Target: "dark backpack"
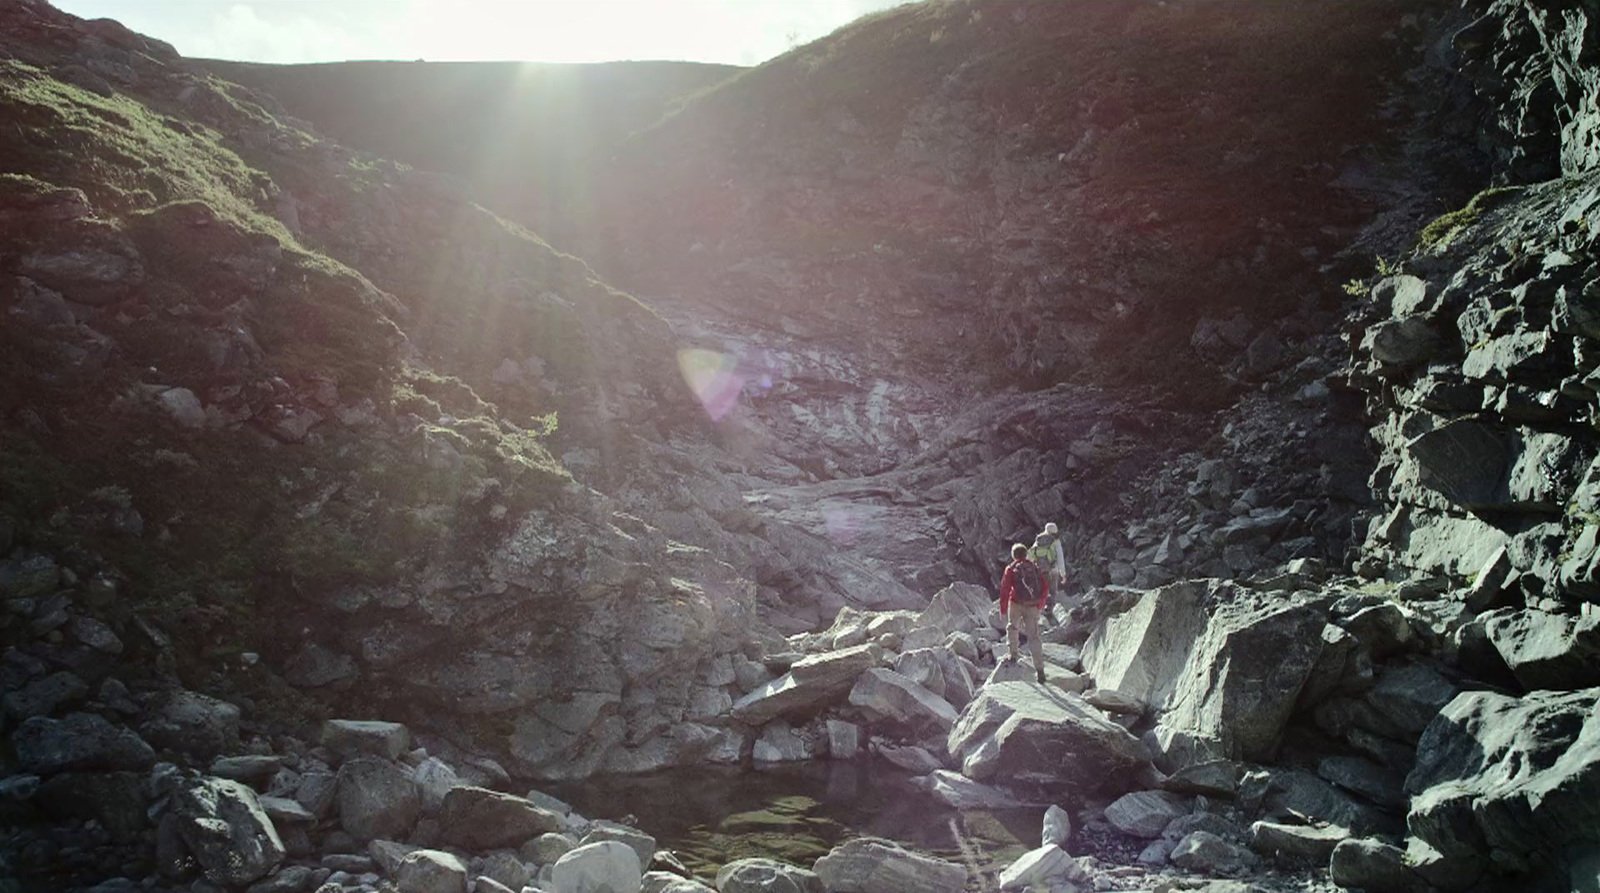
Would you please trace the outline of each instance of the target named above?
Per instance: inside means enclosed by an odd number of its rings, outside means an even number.
[[[1043,582],[1042,575],[1037,566],[1030,559],[1022,558],[1012,563],[1013,576],[1016,586],[1013,596],[1014,601],[1029,604],[1037,604],[1041,598]]]

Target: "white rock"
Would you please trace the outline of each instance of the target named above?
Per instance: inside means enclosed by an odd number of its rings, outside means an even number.
[[[602,841],[575,848],[559,858],[551,868],[550,880],[552,893],[639,893],[643,873],[637,854],[633,848],[619,841]]]

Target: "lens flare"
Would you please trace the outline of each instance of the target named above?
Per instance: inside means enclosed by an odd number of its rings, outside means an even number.
[[[713,421],[719,421],[734,409],[746,380],[738,371],[738,359],[732,355],[708,349],[688,348],[678,350],[678,361],[684,380]]]

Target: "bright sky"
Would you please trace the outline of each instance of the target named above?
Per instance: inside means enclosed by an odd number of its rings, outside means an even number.
[[[185,56],[286,63],[363,59],[492,60],[587,62],[633,59],[667,59],[754,65],[821,36],[869,12],[900,4],[906,0],[51,0],[58,8],[84,18],[114,18],[136,31],[171,42]]]

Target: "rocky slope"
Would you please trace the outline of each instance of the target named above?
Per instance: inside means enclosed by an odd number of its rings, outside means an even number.
[[[466,201],[460,181],[339,147],[257,95],[186,66],[159,41],[17,0],[0,4],[0,265],[5,291],[0,409],[7,864],[44,889],[126,878],[262,890],[517,888],[701,889],[646,869],[647,835],[571,815],[525,782],[707,762],[764,763],[873,753],[957,808],[1052,803],[1039,848],[997,873],[1000,884],[1085,889],[1339,885],[1368,890],[1586,889],[1595,879],[1595,456],[1595,9],[1543,2],[1236,8],[1226,28],[1209,4],[928,4],[877,16],[716,89],[620,148],[602,213],[531,220],[651,301],[648,308],[526,230]],[[1052,518],[1066,528],[1074,578],[1048,634],[1046,683],[998,657],[1001,624],[983,589],[950,580],[991,581],[1003,546]],[[728,865],[715,882],[866,892],[990,883],[988,876],[881,844],[855,843],[811,866]],[[411,725],[322,722],[336,712]],[[1315,102],[1270,103],[1289,84]]]

